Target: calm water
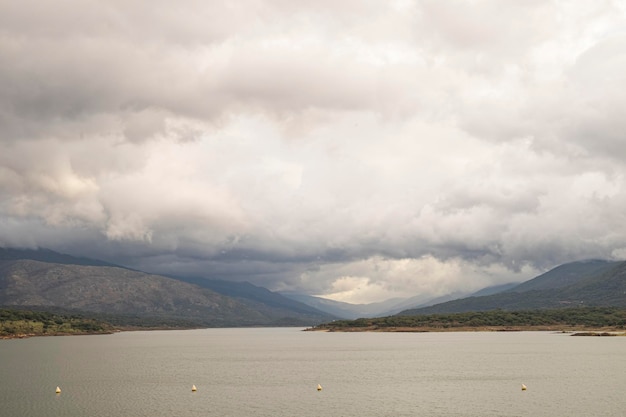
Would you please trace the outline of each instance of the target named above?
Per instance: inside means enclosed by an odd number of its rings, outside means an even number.
[[[0,341],[0,417],[111,416],[128,417],[143,416],[270,416],[274,417],[327,416],[534,416],[626,416],[626,337],[572,337],[568,335],[538,332],[502,333],[323,333],[281,328],[277,329],[218,329],[178,331],[131,332],[100,336],[50,337]],[[528,385],[528,391],[521,392],[521,383]],[[57,385],[63,390],[58,396],[54,391]],[[318,383],[324,387],[320,393],[315,389]],[[191,393],[193,383],[199,389]]]

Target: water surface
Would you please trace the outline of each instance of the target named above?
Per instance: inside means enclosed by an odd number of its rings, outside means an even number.
[[[376,416],[626,416],[626,337],[578,337],[546,332],[474,333],[343,333],[307,332],[291,328],[267,329],[216,329],[177,331],[128,332],[111,335],[32,338],[0,341],[0,417],[134,416],[167,417],[180,416],[347,416],[361,417]],[[55,394],[55,386],[61,386],[62,394]],[[528,386],[528,391],[521,391],[522,382]],[[324,387],[320,393],[316,389],[318,382]],[[190,391],[194,383],[199,391]]]

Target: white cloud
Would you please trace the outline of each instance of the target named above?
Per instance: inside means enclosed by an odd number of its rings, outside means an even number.
[[[305,5],[279,0],[212,4],[196,1],[173,5],[167,2],[71,2],[0,4],[0,244],[49,247],[107,259],[150,270],[246,280],[275,289],[300,290],[355,302],[466,289],[527,278],[558,263],[589,257],[618,257],[626,248],[623,119],[626,64],[626,9],[614,2],[475,1],[321,2]]]
[[[517,272],[495,265],[480,269],[471,263],[457,258],[442,261],[429,255],[416,258],[392,259],[378,256],[358,261],[327,266],[317,271],[307,271],[307,280],[322,279],[325,275],[330,283],[328,292],[320,295],[342,302],[363,303],[372,302],[399,297],[406,297],[407,293],[423,297],[423,301],[455,292],[470,293],[493,284],[494,276],[498,283],[518,282],[523,280],[530,274],[538,272],[526,265]]]

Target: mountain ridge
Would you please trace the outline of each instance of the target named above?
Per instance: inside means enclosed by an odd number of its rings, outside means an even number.
[[[423,308],[404,310],[397,315],[412,315],[442,313],[460,313],[474,311],[486,311],[498,309],[507,310],[519,310],[557,308],[579,306],[605,306],[626,307],[626,261],[617,261],[590,260],[592,261],[578,261],[560,265],[547,272],[507,290],[496,294],[463,298]]]
[[[246,286],[249,295],[236,298],[214,291],[207,285],[199,285],[170,277],[147,273],[88,258],[79,258],[45,249],[34,250],[0,249],[0,306],[41,309],[63,309],[133,317],[180,321],[193,325],[207,327],[276,326],[306,326],[336,318],[331,315],[286,298],[281,302],[280,295],[250,284]],[[265,294],[265,300],[274,300],[267,305],[261,297],[254,298],[254,291]]]
[[[0,261],[15,260],[21,260],[28,259],[43,262],[70,265],[99,266],[105,266],[122,268],[132,270],[131,268],[126,267],[100,260],[84,257],[79,257],[61,253],[45,248],[39,248],[33,249],[27,248],[23,249],[15,248],[4,248],[0,247]]]

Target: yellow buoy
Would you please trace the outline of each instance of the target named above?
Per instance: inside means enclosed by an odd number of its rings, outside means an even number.
[[[521,390],[523,391],[527,390],[527,389],[526,385],[522,384],[521,386]]]
[[[192,390],[191,388],[192,392],[198,391],[197,390],[197,389],[195,385],[192,385]]]
[[[61,392],[60,386],[59,388],[57,385],[55,392],[58,394],[62,393]]]
[[[322,389],[322,387],[319,383],[317,386],[317,391],[321,391]]]

